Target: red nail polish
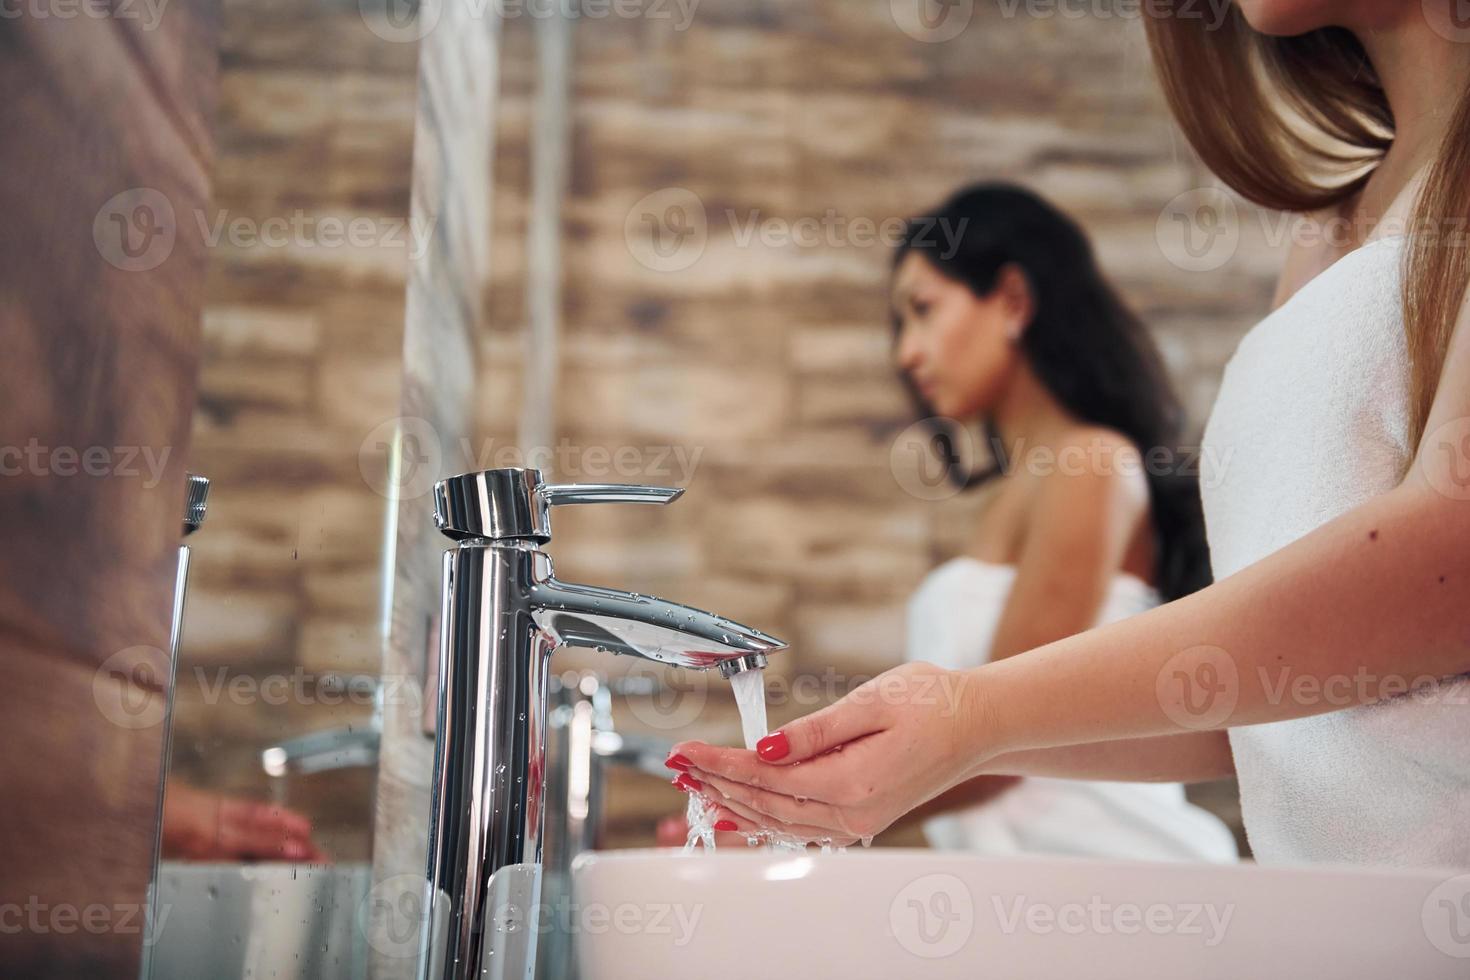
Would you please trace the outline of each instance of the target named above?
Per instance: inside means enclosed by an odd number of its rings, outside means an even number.
[[[666,767],[676,770],[687,772],[692,765],[691,760],[680,754],[671,754],[665,762]]]
[[[701,782],[683,773],[681,773],[674,781],[674,785],[687,792],[700,790],[704,787]]]
[[[714,825],[714,830],[721,832],[733,832],[737,830],[737,826],[733,821],[726,819],[718,820]]]
[[[773,762],[786,758],[790,751],[789,740],[783,731],[777,731],[764,737],[757,742],[756,752],[763,761]]]

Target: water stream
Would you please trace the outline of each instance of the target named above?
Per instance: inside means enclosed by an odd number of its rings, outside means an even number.
[[[763,670],[751,670],[734,675],[730,680],[741,718],[743,739],[746,748],[753,751],[758,741],[768,733],[764,675]],[[697,844],[702,844],[707,851],[715,851],[714,807],[703,794],[689,793],[686,814],[689,831],[684,850],[686,854],[693,852]],[[775,831],[767,831],[760,834],[747,836],[747,844],[753,847],[763,844],[773,851],[802,851],[811,843],[818,843],[824,853],[846,850],[832,844],[830,838],[814,841]]]
[[[767,735],[767,716],[763,670],[751,670],[734,675],[730,681],[742,722],[742,732],[746,749],[754,751],[758,741]]]

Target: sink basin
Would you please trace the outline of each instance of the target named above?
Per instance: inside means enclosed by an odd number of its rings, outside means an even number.
[[[585,853],[574,866],[574,933],[583,980],[664,977],[741,980],[762,977],[847,980],[857,977],[1135,980],[1313,978],[1460,978],[1470,974],[1470,875],[1415,871],[1130,863],[1050,858],[999,859],[923,850],[880,850],[833,854],[748,851],[683,856],[674,850]]]
[[[227,980],[253,977],[283,980],[347,980],[367,975],[367,947],[358,921],[369,892],[370,868],[366,865],[309,866],[285,864],[219,864],[163,862],[159,867],[157,882],[159,912],[148,954],[148,980]]]

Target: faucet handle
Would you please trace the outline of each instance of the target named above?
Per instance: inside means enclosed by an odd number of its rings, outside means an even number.
[[[607,503],[668,504],[684,494],[682,489],[646,486],[600,484],[578,485],[553,485],[544,483],[540,471],[532,469],[501,469],[460,476],[439,483],[434,489],[435,524],[446,536],[458,541],[487,540],[531,540],[544,544],[551,539],[549,510],[552,505]]]
[[[669,504],[685,494],[683,489],[651,486],[600,484],[581,485],[542,485],[537,489],[549,505],[560,505],[606,503]]]
[[[185,512],[183,522],[183,534],[187,536],[200,528],[205,521],[210,484],[209,479],[200,475],[189,473],[186,482],[186,491]]]

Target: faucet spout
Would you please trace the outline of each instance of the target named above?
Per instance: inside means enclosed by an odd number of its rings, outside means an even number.
[[[706,611],[641,594],[567,583],[548,577],[531,588],[531,600],[536,608],[534,619],[562,645],[585,647],[615,654],[633,656],[679,667],[705,670],[786,648],[786,643],[761,631]]]

